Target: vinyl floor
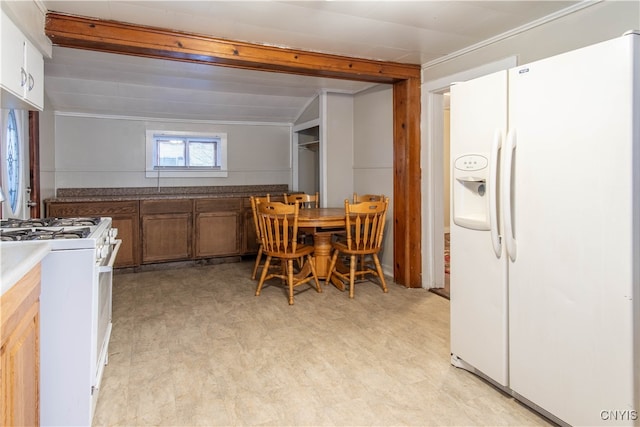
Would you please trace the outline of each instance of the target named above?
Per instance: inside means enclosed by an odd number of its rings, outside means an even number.
[[[422,289],[407,289],[388,280],[389,292],[385,295],[376,283],[365,281],[356,284],[354,299],[329,284],[318,294],[311,286],[296,288],[295,305],[288,306],[285,289],[277,279],[269,283],[258,298],[254,295],[256,282],[250,279],[252,261],[114,275],[113,326],[110,348],[93,423],[99,426],[245,426],[506,426],[549,425],[546,420],[477,377],[450,365],[449,346],[449,300]]]

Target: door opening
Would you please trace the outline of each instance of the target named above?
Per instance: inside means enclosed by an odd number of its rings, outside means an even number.
[[[442,93],[442,137],[440,141],[442,145],[441,155],[442,175],[442,198],[440,206],[442,210],[443,228],[443,233],[434,234],[434,239],[438,240],[442,238],[442,251],[441,255],[443,262],[443,286],[430,288],[431,291],[447,299],[450,299],[450,272],[451,268],[450,251],[450,210],[451,202],[450,181],[451,183],[450,168],[451,163],[450,156],[450,122],[449,93],[447,89],[447,92]],[[435,246],[440,248],[440,243]]]

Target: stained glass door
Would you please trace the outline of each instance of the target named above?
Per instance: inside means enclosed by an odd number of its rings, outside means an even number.
[[[2,205],[2,218],[29,218],[29,211],[26,207],[26,188],[28,184],[28,143],[27,128],[25,118],[28,112],[20,110],[11,109],[7,110],[3,109],[1,123],[2,127],[1,160],[1,186],[4,198]]]

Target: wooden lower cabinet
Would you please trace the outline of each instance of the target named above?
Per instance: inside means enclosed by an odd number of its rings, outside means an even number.
[[[0,332],[1,341],[0,348],[0,396],[2,404],[1,413],[2,426],[39,426],[39,326],[40,268],[39,264],[32,269],[0,298],[0,311],[1,315]]]
[[[195,238],[195,257],[202,258],[217,256],[226,256],[239,255],[242,249],[241,238],[241,230],[242,218],[240,214],[242,201],[238,198],[218,198],[214,199],[201,199],[195,200],[195,219],[196,223]]]
[[[95,202],[54,202],[46,203],[46,215],[50,217],[112,217],[112,227],[119,229],[117,239],[123,240],[115,262],[115,267],[132,267],[140,265],[139,244],[140,240],[139,225],[139,201],[133,201]]]
[[[140,205],[141,215],[142,255],[142,264],[170,261],[189,260],[192,256],[192,218],[193,204],[191,199],[178,199],[176,200],[143,200]]]
[[[195,256],[200,258],[229,255],[236,255],[240,253],[240,216],[238,212],[214,212],[212,213],[198,213],[196,219],[196,241]]]
[[[50,217],[112,217],[113,227],[118,229],[118,237],[122,242],[114,267],[137,267],[144,264],[250,254],[257,254],[258,246],[249,197],[215,197],[210,198],[160,199],[149,199],[126,201],[90,201],[74,202],[50,200],[45,202],[46,215]],[[283,196],[273,196],[272,200],[281,201]]]
[[[183,213],[176,214],[164,214],[146,215],[142,216],[143,246],[142,263],[183,260],[191,258],[191,214]]]

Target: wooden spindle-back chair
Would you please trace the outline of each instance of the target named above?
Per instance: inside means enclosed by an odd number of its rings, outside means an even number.
[[[308,208],[319,208],[319,193],[317,192],[314,194],[284,194],[284,202],[287,204],[293,204],[298,203],[301,209]]]
[[[257,203],[263,203],[270,202],[270,195],[268,194],[263,197],[255,196],[251,196],[250,199],[252,210],[256,235],[258,246],[258,252],[256,256],[256,260],[252,272],[251,278],[255,281],[257,273],[261,260],[263,251],[262,240],[260,233],[260,230],[257,212]]]
[[[349,282],[349,297],[354,298],[354,284],[357,277],[363,277],[370,274],[378,277],[384,293],[388,291],[378,255],[381,249],[388,206],[388,198],[385,197],[383,201],[364,202],[352,204],[345,198],[346,241],[339,240],[332,243],[333,252],[329,269],[330,273],[326,280],[328,283],[333,275],[337,276],[340,280]],[[338,271],[341,263],[337,263],[338,257],[341,253],[350,257],[349,271]],[[357,263],[357,258],[369,256],[373,259],[373,266],[364,262]]]
[[[275,278],[286,280],[288,287],[288,297],[290,305],[294,303],[294,288],[314,280],[317,292],[322,292],[317,276],[314,261],[311,255],[314,250],[313,246],[298,243],[297,235],[298,231],[298,220],[299,204],[289,205],[277,202],[257,203],[258,217],[263,248],[263,253],[267,256],[256,291],[256,296],[259,296],[265,281]],[[278,272],[270,272],[269,267],[273,258],[280,259],[284,268]],[[293,260],[306,259],[299,272],[294,271]]]

